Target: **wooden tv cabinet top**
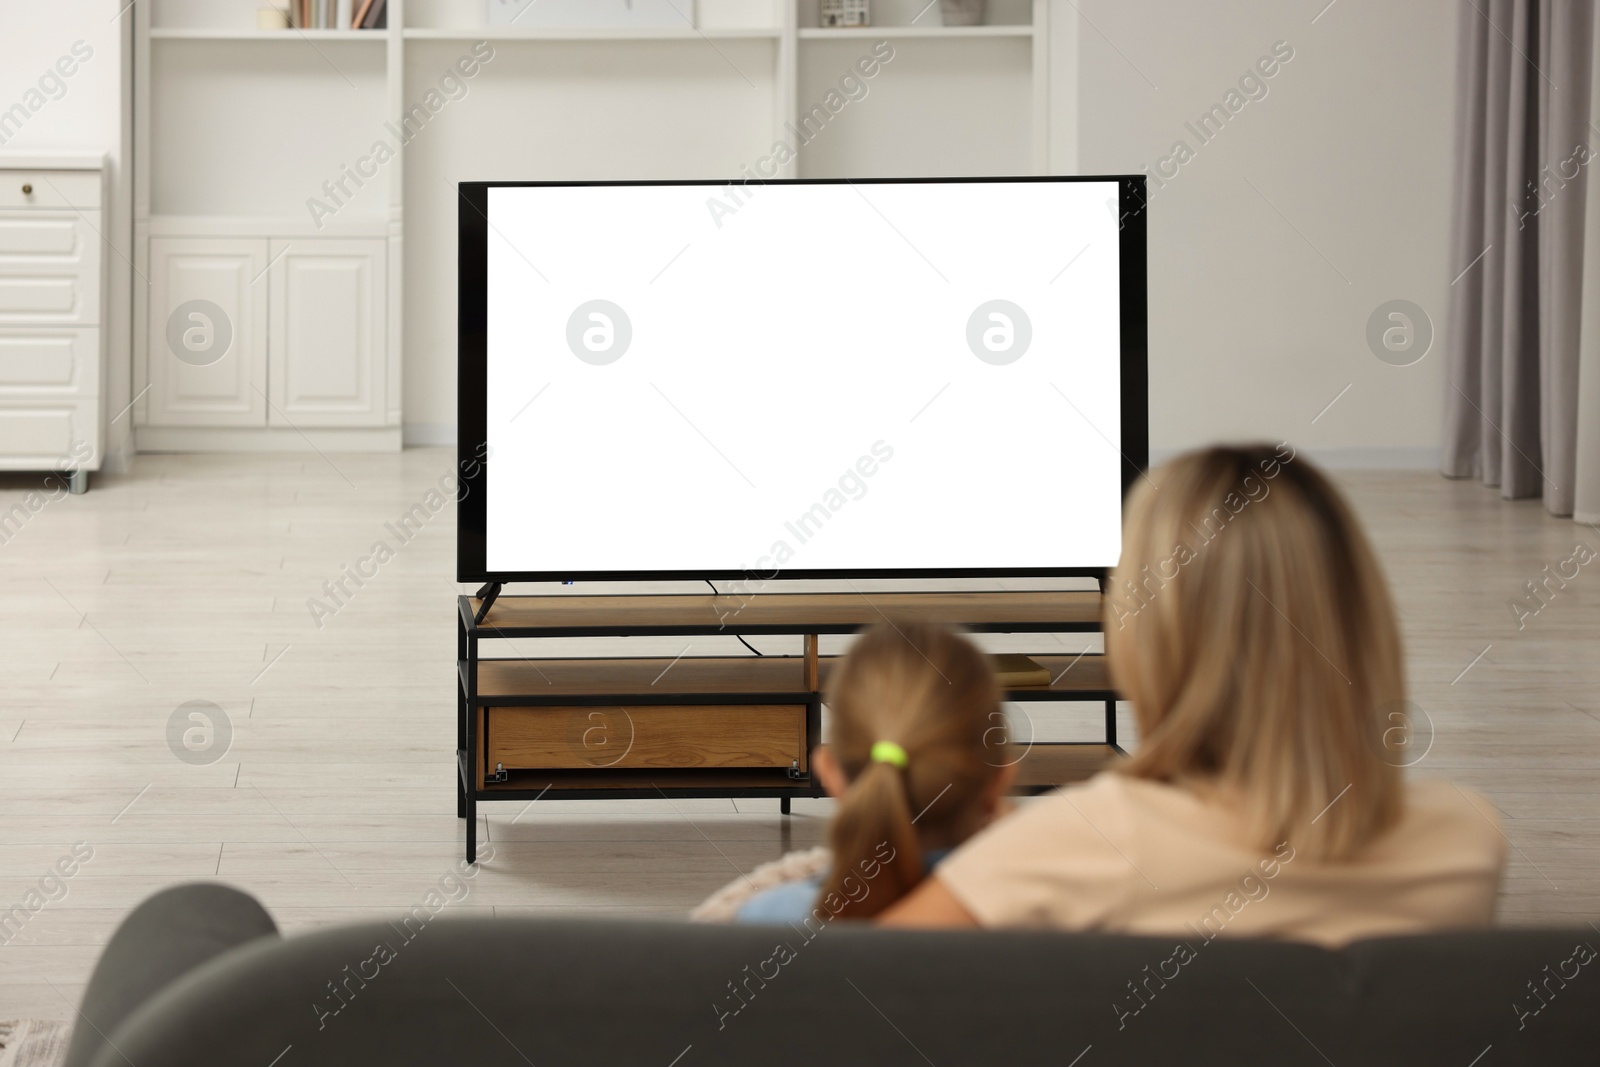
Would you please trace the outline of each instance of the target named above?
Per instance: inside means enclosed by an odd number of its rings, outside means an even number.
[[[817,593],[638,595],[505,595],[494,601],[482,624],[471,623],[482,602],[475,597],[460,597],[461,610],[470,630],[479,637],[657,636],[714,633],[740,634],[851,633],[885,619],[936,622],[979,632],[1086,632],[1100,629],[1101,594],[1095,591],[875,592]]]

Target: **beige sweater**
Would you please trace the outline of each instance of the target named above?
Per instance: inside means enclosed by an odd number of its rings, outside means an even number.
[[[1242,811],[1174,786],[1106,772],[1029,803],[958,849],[938,868],[937,879],[984,927],[1035,927],[1183,937],[1193,945],[1218,936],[1264,936],[1338,946],[1356,939],[1489,925],[1508,848],[1493,808],[1470,792],[1433,779],[1409,782],[1402,820],[1348,861],[1322,863],[1298,854],[1293,839],[1266,853],[1250,844]]]

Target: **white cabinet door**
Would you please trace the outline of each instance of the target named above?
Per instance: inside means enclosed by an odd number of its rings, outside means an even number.
[[[381,239],[312,238],[277,241],[271,243],[270,330],[270,425],[302,427],[363,427],[384,425],[386,326],[386,242]]]
[[[268,242],[264,239],[156,237],[150,243],[151,284],[147,343],[149,384],[147,424],[154,426],[261,427],[266,425],[267,364]]]

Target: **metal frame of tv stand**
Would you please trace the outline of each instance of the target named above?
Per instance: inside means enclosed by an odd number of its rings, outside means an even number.
[[[805,704],[808,751],[820,741],[821,688],[815,673],[818,636],[853,633],[860,625],[797,623],[754,625],[722,622],[715,626],[539,628],[535,633],[483,625],[503,589],[503,583],[487,583],[473,596],[460,595],[457,604],[458,655],[457,718],[457,817],[465,819],[465,855],[468,862],[477,862],[477,804],[481,801],[535,801],[543,799],[640,799],[655,795],[666,799],[715,798],[774,798],[780,801],[780,813],[789,815],[793,797],[821,797],[821,787],[808,768],[791,789],[778,786],[665,786],[652,782],[648,789],[592,787],[553,789],[486,789],[477,787],[473,765],[484,742],[478,728],[479,710],[489,708],[478,690],[479,641],[521,637],[545,638],[612,636],[691,636],[716,634],[732,636],[802,635],[806,641],[805,689],[789,693],[739,693],[689,694],[696,704]],[[1104,702],[1104,740],[1075,742],[1029,742],[1029,748],[1104,747],[1123,753],[1117,740],[1116,695],[1110,688],[1062,691],[1024,687],[1005,691],[1007,702]],[[968,626],[974,632],[1003,633],[1102,632],[1099,623],[1057,622],[1046,624],[993,623]],[[563,706],[606,706],[642,702],[622,699],[614,695],[562,695]],[[496,697],[493,707],[517,706],[516,698]],[[662,695],[648,704],[671,705],[672,690]],[[661,600],[684,594],[659,594]],[[762,594],[777,599],[785,594]]]

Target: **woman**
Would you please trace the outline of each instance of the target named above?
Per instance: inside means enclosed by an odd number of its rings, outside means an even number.
[[[1364,937],[1489,923],[1507,846],[1487,803],[1442,781],[1404,783],[1399,767],[1406,762],[1403,658],[1394,610],[1375,556],[1347,504],[1324,476],[1285,447],[1210,448],[1178,458],[1141,481],[1128,501],[1123,550],[1105,601],[1106,647],[1113,683],[1134,708],[1142,737],[1135,756],[1110,771],[1027,805],[960,848],[880,921],[903,926],[1038,926],[1146,934],[1182,934],[1190,946],[1223,934],[1276,936],[1333,945]]]

